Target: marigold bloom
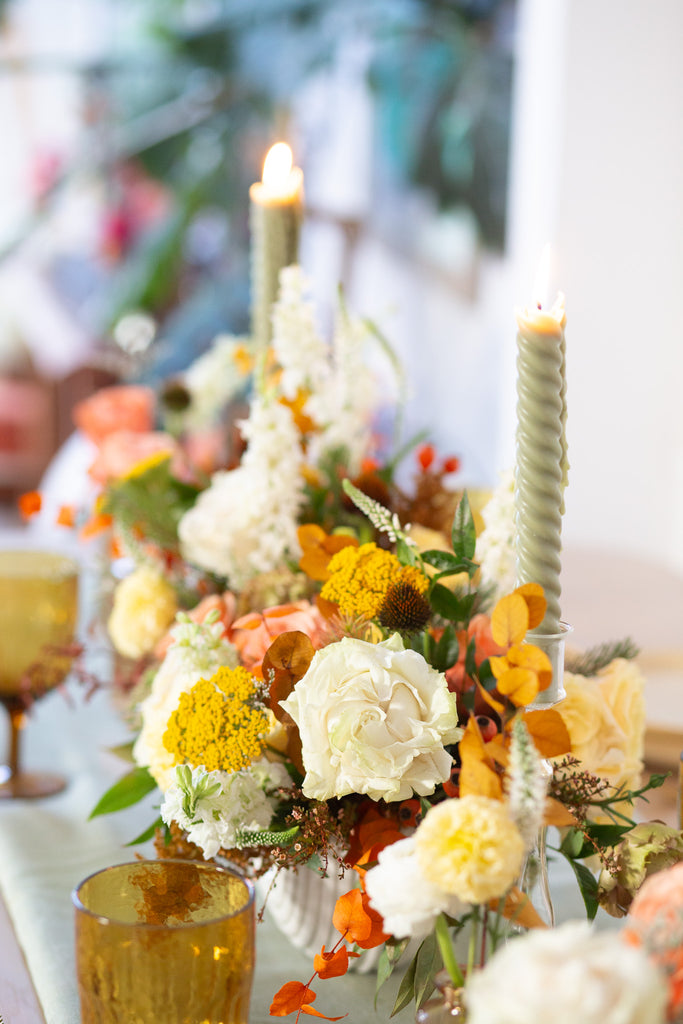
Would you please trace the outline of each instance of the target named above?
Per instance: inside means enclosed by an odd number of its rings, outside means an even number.
[[[270,723],[266,709],[257,702],[256,680],[245,668],[239,666],[233,669],[222,667],[208,680],[202,678],[187,692],[180,695],[178,707],[171,716],[163,739],[164,745],[177,759],[176,763],[187,763],[194,767],[203,766],[207,771],[222,770],[228,772],[235,772],[249,765],[261,755]]]
[[[420,593],[424,593],[428,586],[428,579],[415,567],[402,565],[394,554],[379,548],[372,542],[357,547],[346,547],[333,556],[327,567],[331,575],[321,590],[321,598],[338,603],[341,614],[353,617],[364,616],[371,619],[378,614],[390,586],[400,580],[409,584]]]
[[[480,904],[503,895],[519,875],[524,854],[524,842],[504,803],[485,797],[470,795],[459,799],[450,799],[433,807],[426,815],[416,834],[416,845],[419,864],[426,878],[447,892],[457,896],[466,903]]]

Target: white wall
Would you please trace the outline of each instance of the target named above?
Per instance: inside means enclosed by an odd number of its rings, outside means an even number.
[[[567,296],[569,438],[571,473],[563,531],[566,544],[590,545],[640,555],[683,570],[683,418],[679,396],[683,370],[683,307],[679,298],[683,274],[683,59],[683,3],[671,0],[523,0],[519,51],[527,57],[518,82],[516,143],[511,182],[512,223],[511,280],[518,281],[528,267],[530,242],[538,243],[545,232],[556,258],[556,282]]]

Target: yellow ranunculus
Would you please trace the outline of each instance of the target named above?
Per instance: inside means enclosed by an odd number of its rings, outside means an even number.
[[[108,623],[109,635],[117,651],[126,657],[139,658],[151,652],[156,644],[164,635],[173,621],[178,608],[175,590],[161,574],[151,567],[143,565],[137,568],[118,585],[114,594],[114,604]]]
[[[418,860],[425,877],[443,890],[470,904],[481,904],[503,895],[519,875],[524,854],[524,844],[519,831],[503,802],[485,797],[470,795],[459,799],[453,798],[436,805],[429,810],[415,835]]]

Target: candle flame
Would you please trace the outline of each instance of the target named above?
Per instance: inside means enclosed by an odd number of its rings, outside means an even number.
[[[292,170],[293,158],[291,149],[286,143],[280,142],[272,146],[266,156],[263,167],[262,180],[263,184],[271,188],[276,188],[283,185]]]
[[[550,260],[551,250],[550,243],[546,243],[543,249],[539,262],[534,283],[533,292],[533,300],[539,309],[543,308],[544,301],[547,301],[548,291],[550,280]]]

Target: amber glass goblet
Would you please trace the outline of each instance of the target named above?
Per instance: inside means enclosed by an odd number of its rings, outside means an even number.
[[[0,701],[7,709],[10,721],[9,762],[0,768],[0,799],[47,796],[62,790],[66,783],[61,776],[46,773],[26,772],[20,767],[20,733],[25,724],[28,706],[63,681],[72,664],[72,649],[78,609],[78,563],[70,557],[50,551],[21,549],[0,550]]]
[[[75,906],[76,960],[82,1024],[247,1024],[254,964],[255,922],[253,885],[231,869],[203,862],[164,859],[119,864],[87,877],[72,893]]]

